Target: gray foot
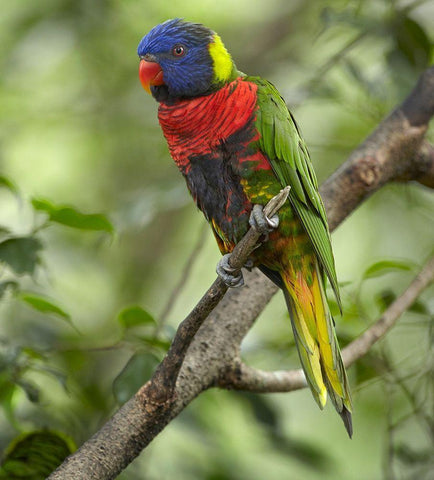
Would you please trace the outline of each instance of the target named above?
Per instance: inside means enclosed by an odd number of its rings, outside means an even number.
[[[263,212],[263,205],[255,204],[251,212],[249,220],[249,224],[259,232],[265,236],[265,240],[268,240],[268,234],[279,226],[279,218],[277,214],[272,217],[273,218],[268,218]]]
[[[225,254],[219,261],[216,268],[216,271],[219,276],[224,282],[228,287],[240,287],[244,285],[244,281],[243,276],[241,272],[239,272],[235,275],[236,270],[232,268],[229,264],[229,259],[231,254]]]

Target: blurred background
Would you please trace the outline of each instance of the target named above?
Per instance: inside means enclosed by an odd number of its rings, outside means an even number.
[[[241,71],[267,78],[277,86],[296,117],[307,142],[320,181],[326,178],[399,102],[403,100],[433,58],[434,1],[366,0],[362,1],[196,0],[153,2],[146,0],[41,0],[34,2],[3,0],[0,21],[0,448],[4,453],[4,469],[19,434],[46,429],[63,434],[69,443],[81,444],[149,378],[179,324],[214,278],[219,252],[201,214],[197,211],[169,154],[156,117],[157,103],[140,88],[136,44],[154,25],[177,16],[202,23],[219,32]],[[425,293],[386,338],[350,371],[355,407],[353,441],[349,441],[339,419],[330,407],[320,413],[307,390],[288,394],[258,395],[212,390],[201,394],[119,478],[124,479],[198,479],[221,480],[301,478],[308,479],[429,479],[434,471],[433,287]],[[332,236],[345,313],[337,318],[339,338],[344,345],[371,324],[411,280],[432,251],[434,226],[433,193],[417,185],[389,185],[359,208]],[[275,296],[243,343],[244,361],[265,369],[297,367],[298,363],[283,297]],[[427,138],[434,141],[432,127]]]

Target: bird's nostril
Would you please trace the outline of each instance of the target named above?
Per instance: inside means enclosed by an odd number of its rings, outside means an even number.
[[[157,62],[157,59],[155,55],[148,53],[147,54],[141,55],[139,55],[139,59],[142,60],[144,60],[150,62]]]
[[[157,60],[155,56],[155,55],[148,53],[144,55],[143,59],[144,59],[149,62],[157,62]]]

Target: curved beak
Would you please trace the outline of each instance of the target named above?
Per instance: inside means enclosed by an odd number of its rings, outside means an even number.
[[[148,61],[142,58],[139,65],[139,76],[142,86],[148,93],[152,93],[151,92],[150,86],[158,86],[164,84],[163,77],[163,72],[159,64],[153,61]]]

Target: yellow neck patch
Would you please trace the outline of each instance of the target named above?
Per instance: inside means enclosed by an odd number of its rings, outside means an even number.
[[[214,34],[214,41],[209,44],[209,50],[213,63],[215,79],[218,82],[224,82],[230,80],[232,76],[234,65],[232,59],[230,55],[226,49],[219,35]]]

